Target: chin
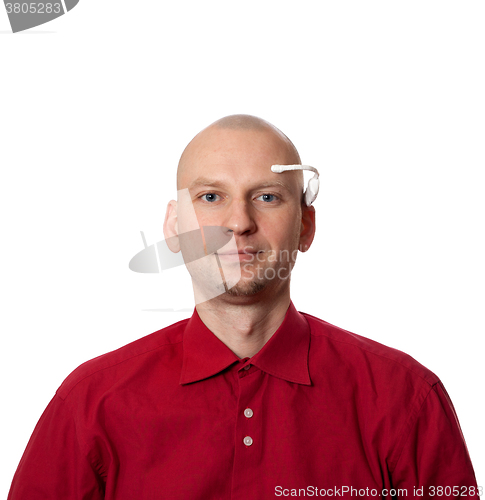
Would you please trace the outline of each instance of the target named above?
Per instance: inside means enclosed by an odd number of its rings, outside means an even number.
[[[243,283],[240,282],[233,287],[227,290],[224,294],[235,297],[248,296],[252,296],[257,294],[266,288],[266,282],[252,281]]]

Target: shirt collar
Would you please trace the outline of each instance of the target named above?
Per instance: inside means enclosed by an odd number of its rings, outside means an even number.
[[[310,328],[304,316],[297,311],[292,302],[291,302],[281,325],[259,352],[247,362],[270,374],[288,381],[311,386],[308,364],[308,358],[310,342]],[[205,326],[195,309],[185,328],[183,344],[183,362],[180,383],[185,384],[199,381],[215,375],[234,363],[241,360]]]

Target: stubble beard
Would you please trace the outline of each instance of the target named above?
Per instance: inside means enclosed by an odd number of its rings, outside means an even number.
[[[227,289],[224,294],[235,297],[248,296],[252,296],[257,294],[266,288],[266,283],[259,281],[251,281],[242,283],[240,282],[231,288]]]
[[[233,297],[254,296],[269,287],[271,281],[275,281],[275,278],[271,279],[267,278],[267,269],[272,268],[275,272],[279,270],[279,266],[264,266],[258,265],[254,268],[250,270],[246,269],[247,264],[241,264],[242,268],[241,272],[243,276],[245,272],[252,274],[252,278],[246,278],[242,277],[238,283],[232,287],[225,290],[225,294]]]
[[[233,265],[240,265],[241,277],[237,283],[229,288],[226,279],[234,274],[231,270],[231,266],[226,264],[223,271],[220,267],[218,272],[213,272],[204,266],[196,266],[197,269],[191,273],[193,279],[201,292],[209,285],[209,289],[216,292],[212,296],[245,297],[250,297],[258,294],[267,289],[275,288],[276,283],[270,283],[273,281],[279,282],[289,280],[289,271],[293,266],[286,260],[279,262],[275,261],[273,262],[264,261],[251,264],[241,262]],[[280,270],[284,279],[276,277]],[[222,278],[222,282],[217,281]]]

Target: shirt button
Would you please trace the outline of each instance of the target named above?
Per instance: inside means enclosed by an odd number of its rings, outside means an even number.
[[[249,370],[251,366],[250,363],[248,366],[247,364],[244,368],[244,370]]]
[[[246,436],[243,441],[246,446],[248,447],[252,445],[253,444],[253,440],[250,436]]]
[[[248,408],[247,407],[244,411],[244,413],[245,417],[250,418],[254,415],[252,414],[254,414],[252,409]]]

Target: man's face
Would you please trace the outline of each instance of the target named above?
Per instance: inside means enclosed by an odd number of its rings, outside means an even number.
[[[185,157],[179,173],[179,190],[188,188],[199,226],[222,226],[234,235],[239,253],[227,253],[225,247],[218,251],[217,256],[223,268],[228,269],[238,266],[242,275],[239,282],[225,293],[232,296],[252,296],[264,290],[276,290],[282,287],[289,287],[289,277],[299,246],[302,227],[302,176],[300,172],[273,173],[270,168],[274,164],[293,164],[299,161],[284,139],[271,130],[242,130],[214,128],[205,130],[194,142]],[[178,213],[179,222],[183,221],[184,213]]]

